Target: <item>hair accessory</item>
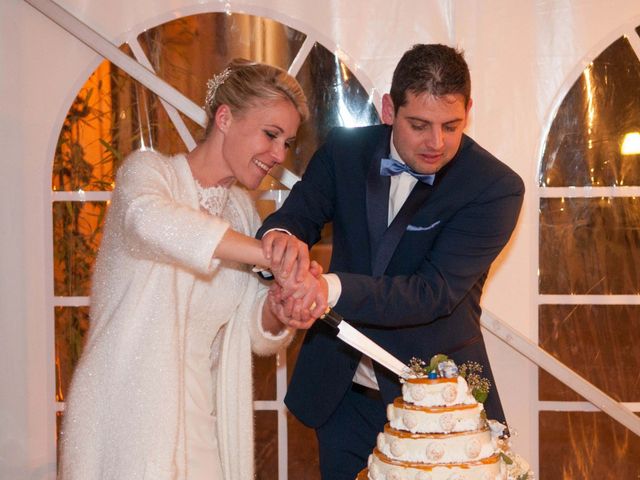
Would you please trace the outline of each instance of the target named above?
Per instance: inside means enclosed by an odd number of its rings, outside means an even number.
[[[221,85],[225,82],[232,72],[232,71],[228,66],[223,71],[218,74],[215,74],[212,78],[207,81],[207,90],[205,98],[205,108],[209,106],[213,100],[216,92],[220,85]]]

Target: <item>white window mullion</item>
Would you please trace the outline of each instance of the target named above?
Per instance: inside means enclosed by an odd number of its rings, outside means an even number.
[[[573,295],[569,294],[565,295],[558,295],[540,294],[538,297],[538,304],[541,305],[640,305],[640,295]]]
[[[90,305],[90,296],[57,296],[53,298],[53,305],[63,307],[85,307]]]
[[[594,198],[623,197],[640,198],[640,186],[613,186],[601,187],[586,186],[582,187],[542,187],[538,189],[539,198]]]
[[[528,338],[487,310],[483,308],[481,323],[482,327],[509,345],[517,351],[595,405],[611,417],[636,434],[640,436],[640,419],[622,405],[548,353]]]
[[[311,50],[316,42],[316,39],[310,35],[308,35],[303,43],[300,48],[294,59],[289,67],[288,72],[291,75],[295,77],[299,72],[311,51]]]
[[[539,411],[573,412],[600,412],[601,410],[591,402],[577,401],[539,401],[538,404]],[[622,406],[633,412],[640,412],[640,402],[619,402]]]
[[[51,198],[52,202],[86,202],[91,201],[96,202],[107,201],[111,201],[112,192],[108,191],[89,191],[80,190],[76,191],[51,191]]]
[[[189,151],[193,150],[196,146],[196,142],[187,127],[184,121],[176,109],[160,96],[160,101],[177,131],[183,142]],[[129,41],[128,43],[136,60],[149,69],[150,71],[155,73],[153,66],[146,56],[138,41],[134,38]]]

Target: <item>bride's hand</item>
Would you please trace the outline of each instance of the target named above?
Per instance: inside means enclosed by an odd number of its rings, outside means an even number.
[[[316,319],[320,317],[326,310],[327,306],[327,292],[328,290],[326,280],[321,276],[315,277],[312,275],[308,275],[305,281],[298,284],[298,290],[293,294],[288,295],[284,288],[276,283],[270,289],[268,301],[273,314],[283,323],[288,326],[296,328],[305,329],[310,327]]]

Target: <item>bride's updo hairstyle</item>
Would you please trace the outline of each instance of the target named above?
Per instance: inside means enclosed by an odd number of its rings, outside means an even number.
[[[309,112],[305,94],[296,79],[280,68],[239,58],[232,60],[226,68],[208,81],[204,108],[208,118],[208,122],[205,135],[209,134],[214,123],[213,119],[219,106],[225,104],[229,106],[233,114],[241,114],[245,109],[253,107],[262,102],[284,99],[289,99],[298,112],[303,123],[308,117]]]

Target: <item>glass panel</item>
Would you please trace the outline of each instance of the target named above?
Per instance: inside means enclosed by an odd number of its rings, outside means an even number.
[[[62,426],[63,418],[63,412],[56,412],[56,462],[58,469],[60,465],[60,455],[61,451],[60,446],[60,434]]]
[[[110,62],[104,61],[86,82],[74,101],[68,113],[59,137],[54,160],[52,180],[52,189],[60,191],[97,190],[113,190],[115,174],[124,157],[135,149],[153,145],[150,130],[153,124],[153,113],[149,110],[153,106],[147,90]],[[130,55],[128,47],[124,46],[120,49]]]
[[[264,220],[267,216],[275,211],[275,201],[271,200],[263,200],[259,199],[255,201],[256,208],[261,219]]]
[[[318,460],[318,449],[316,436],[314,430],[306,426],[296,419],[291,413],[287,411],[288,439],[288,479],[315,480],[320,480],[320,476]],[[304,332],[299,332],[294,339],[288,348],[287,353],[287,366],[288,378],[289,383],[295,363],[304,338]],[[299,447],[304,444],[304,448]]]
[[[338,126],[354,127],[381,123],[369,95],[351,71],[332,53],[322,46],[316,43],[308,56],[297,77],[307,96],[311,115],[311,119],[304,124],[299,131],[295,159],[298,163],[284,165],[300,176],[303,172],[312,155],[333,127]]]
[[[539,342],[541,347],[616,400],[624,402],[640,402],[640,357],[637,353],[637,340],[640,336],[640,305],[540,305],[539,310]],[[583,399],[561,382],[540,369],[539,386],[539,400],[566,401],[578,401]]]
[[[126,123],[127,131],[131,130],[132,134],[130,135],[128,143],[126,143],[127,134],[123,138],[126,144],[118,147],[120,152],[127,149],[127,154],[136,149],[142,148],[156,150],[168,155],[186,152],[186,147],[174,124],[170,119],[165,108],[157,95],[139,83],[135,82],[135,96],[131,107],[136,109],[132,120]],[[194,125],[199,128],[194,122],[189,122],[188,125]]]
[[[286,70],[291,64],[305,39],[305,35],[291,28],[270,19],[243,14],[228,14],[220,12],[195,15],[174,20],[146,31],[138,36],[138,40],[157,74],[199,105],[204,104],[205,86],[207,80],[222,69],[232,58],[241,57],[277,66]]]
[[[55,307],[55,356],[56,378],[56,401],[61,402],[65,401],[72,376],[83,349],[86,334],[89,327],[89,307]]]
[[[253,355],[254,394],[254,400],[276,400],[276,369],[277,367],[276,356],[263,356]]]
[[[612,44],[586,68],[564,99],[551,126],[542,162],[539,182],[540,186],[597,186],[640,185],[640,154],[624,155],[620,152],[622,141],[626,133],[640,132],[640,62],[627,39],[623,37]]]
[[[306,426],[297,420],[291,413],[287,412],[288,428],[289,435],[288,438],[288,478],[298,480],[321,480],[319,468],[317,439],[314,430]]]
[[[53,221],[54,277],[54,295],[59,296],[89,296],[92,269],[102,235],[103,218],[106,212],[107,202],[54,202],[52,207]]]
[[[540,245],[539,290],[543,294],[640,294],[640,200],[636,198],[542,198],[540,202]]]
[[[278,434],[277,417],[278,413],[275,411],[255,411],[255,458],[256,480],[272,480],[278,478]]]
[[[113,119],[111,113],[112,106],[111,67],[109,62],[103,61],[87,81],[76,97],[66,117],[58,139],[53,167],[52,190],[76,191],[81,190],[109,190],[113,189],[114,171],[113,153],[108,147],[112,138]]]
[[[569,412],[541,412],[539,422],[540,435],[539,439],[540,471],[536,478],[547,480],[575,480],[579,479],[598,480],[630,480],[640,478],[640,438],[624,427],[603,413]]]

